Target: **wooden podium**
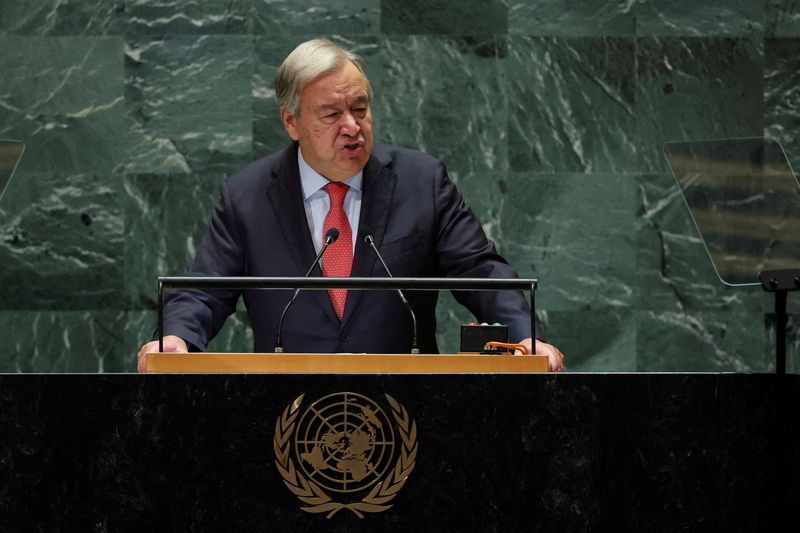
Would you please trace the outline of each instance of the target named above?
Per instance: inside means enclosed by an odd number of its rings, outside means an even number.
[[[449,355],[369,354],[290,354],[258,353],[254,354],[234,353],[194,353],[186,354],[164,353],[148,353],[146,357],[146,373],[239,373],[314,374],[398,374],[519,373],[546,372],[548,368],[547,356],[484,355],[468,354]]]

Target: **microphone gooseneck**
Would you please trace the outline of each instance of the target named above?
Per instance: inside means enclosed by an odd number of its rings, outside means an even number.
[[[319,262],[326,249],[338,239],[340,234],[339,230],[332,226],[326,233],[324,242],[320,251],[306,273],[304,277],[308,277]],[[282,340],[281,336],[283,323],[288,310],[296,299],[300,291],[300,287],[295,291],[291,299],[284,308],[279,321],[278,326],[275,345],[275,353],[283,353]]]
[[[403,293],[399,288],[397,291],[402,301],[408,310],[412,320],[413,335],[411,347],[411,354],[419,354],[418,341],[417,321],[413,310]],[[389,278],[393,277],[388,267],[374,243],[373,235],[367,234],[364,239],[366,243],[371,247]]]

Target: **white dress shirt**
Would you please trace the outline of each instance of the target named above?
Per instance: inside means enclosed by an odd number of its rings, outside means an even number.
[[[303,193],[305,213],[315,249],[317,254],[321,250],[323,242],[323,230],[324,222],[330,208],[330,197],[323,187],[331,182],[308,165],[303,158],[301,151],[298,147],[298,163]],[[352,235],[353,253],[355,249],[362,197],[363,170],[343,182],[350,187],[345,198],[343,206],[351,228]]]

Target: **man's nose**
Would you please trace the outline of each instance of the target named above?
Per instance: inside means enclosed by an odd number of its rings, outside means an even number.
[[[347,112],[342,115],[342,122],[340,128],[341,134],[348,136],[354,136],[360,131],[360,127],[357,120],[355,118],[352,113]]]

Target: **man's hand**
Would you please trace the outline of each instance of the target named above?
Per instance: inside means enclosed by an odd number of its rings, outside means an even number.
[[[548,363],[549,371],[554,372],[563,372],[565,369],[565,359],[561,351],[552,345],[536,340],[536,355],[544,355],[548,357]],[[528,353],[533,353],[532,345],[533,343],[531,338],[527,338],[519,342],[528,349]]]
[[[188,353],[188,347],[185,341],[179,337],[171,335],[163,337],[163,346],[164,352]],[[145,344],[141,348],[138,353],[137,369],[139,373],[144,373],[146,364],[146,354],[149,353],[157,352],[159,348],[159,344],[158,339]]]

